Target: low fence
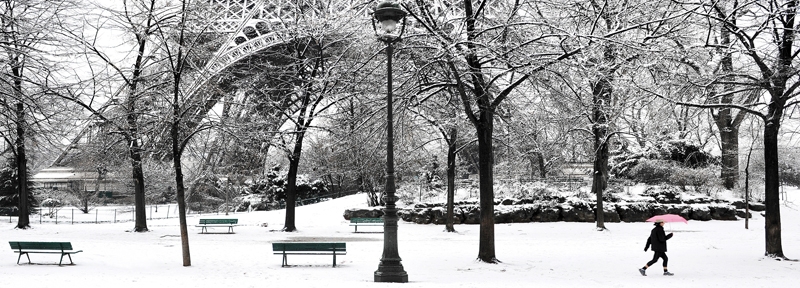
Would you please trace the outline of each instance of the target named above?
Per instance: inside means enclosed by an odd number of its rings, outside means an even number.
[[[80,209],[72,207],[51,208],[45,207],[36,207],[29,217],[31,223],[48,224],[105,223],[112,223],[131,222],[135,221],[135,206],[99,206],[97,207],[90,207],[89,213],[83,213]],[[177,204],[169,204],[167,205],[146,205],[145,211],[147,220],[160,219],[167,219],[179,217],[178,208]],[[344,192],[331,193],[303,199],[297,199],[297,206],[307,205],[335,198],[356,194],[359,191],[348,191]],[[187,215],[217,215],[224,214],[227,212],[222,210],[212,211],[195,211],[187,210]],[[11,223],[18,221],[18,216],[3,216],[8,218],[8,222]],[[236,214],[249,213],[253,211],[249,209],[242,212],[231,211],[226,213]],[[278,209],[285,209],[284,203],[280,203]]]
[[[134,206],[103,206],[99,207],[90,208],[89,213],[85,213],[79,209],[70,207],[56,208],[35,208],[29,219],[31,223],[73,224],[80,223],[112,223],[131,222],[135,221],[135,210]],[[145,210],[147,220],[176,218],[179,216],[177,203],[168,205],[147,205]],[[190,215],[217,215],[226,213],[221,211],[215,212],[186,211]],[[10,224],[17,221],[18,216],[7,216]],[[229,213],[246,213],[251,212],[232,212]]]

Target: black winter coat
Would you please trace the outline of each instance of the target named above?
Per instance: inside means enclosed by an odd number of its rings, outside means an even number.
[[[652,250],[656,252],[667,252],[667,240],[671,238],[674,235],[671,233],[666,236],[662,225],[658,225],[654,228],[653,228],[647,242],[645,248],[646,252],[650,246],[652,246]]]

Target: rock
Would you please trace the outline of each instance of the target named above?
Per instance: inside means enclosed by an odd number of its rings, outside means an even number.
[[[752,218],[752,213],[748,213],[743,209],[739,209],[737,210],[736,211],[736,216],[738,216],[740,218]]]
[[[343,216],[345,220],[349,220],[353,218],[379,218],[383,216],[382,207],[377,207],[373,208],[366,209],[362,208],[353,208],[345,210]]]
[[[534,200],[529,198],[524,198],[526,199],[520,199],[518,202],[518,204],[533,204],[535,201]]]
[[[430,208],[426,208],[422,209],[414,209],[411,221],[417,224],[428,224],[432,222],[433,218],[433,213],[432,213]]]
[[[518,205],[516,209],[511,213],[510,221],[514,223],[525,223],[530,222],[534,214],[538,212],[539,206],[537,205]]]
[[[684,200],[684,203],[689,204],[707,204],[716,202],[712,199],[707,197],[695,197],[697,198],[688,199]]]
[[[745,203],[743,200],[736,200],[738,201],[733,201],[731,204],[737,209],[744,209],[746,204]]]
[[[555,207],[542,207],[538,213],[534,214],[531,220],[535,222],[554,222],[559,221],[559,217],[560,213],[559,209]]]
[[[653,204],[655,205],[651,205],[651,212],[653,216],[658,215],[670,214],[669,211],[669,206],[664,205],[660,204]]]
[[[470,206],[461,207],[461,208],[463,212],[463,218],[464,216],[463,223],[466,224],[479,224],[480,222],[480,212],[479,207],[474,205],[470,205]]]
[[[414,210],[406,209],[401,209],[397,211],[398,215],[403,221],[410,222],[412,221],[413,211]]]
[[[707,221],[712,220],[710,208],[707,206],[697,206],[692,208],[691,216],[691,220]]]
[[[511,223],[511,216],[513,209],[514,208],[505,208],[495,207],[494,214],[494,218],[495,224]]]
[[[444,215],[445,210],[440,208],[436,207],[438,208],[432,208],[430,211],[432,219],[431,218],[431,223],[434,224],[438,224],[440,225],[445,223],[445,219],[446,219]]]
[[[507,199],[503,199],[501,202],[502,205],[515,205],[518,201],[515,199],[505,198]]]
[[[692,209],[691,206],[687,205],[669,205],[667,209],[667,214],[675,214],[680,216],[688,220],[690,219]]]
[[[604,222],[609,223],[617,223],[621,222],[620,216],[617,212],[617,208],[613,204],[609,206],[610,203],[604,205]],[[596,208],[592,210],[596,211]]]
[[[711,216],[712,220],[737,220],[736,215],[736,211],[734,206],[725,205],[727,206],[710,206]]]
[[[594,222],[595,220],[594,211],[587,204],[583,203],[572,203],[572,205],[568,204],[564,204],[560,205],[561,209],[560,213],[562,221],[571,222]]]
[[[446,208],[438,207],[431,210],[433,218],[432,223],[442,225],[446,224]],[[453,224],[461,224],[463,220],[462,219],[463,217],[461,209],[458,207],[454,207],[453,212]]]
[[[454,202],[454,205],[457,206],[464,206],[475,205],[479,205],[479,202],[474,200],[461,200],[463,201]]]
[[[633,204],[618,205],[617,210],[620,217],[621,221],[628,222],[643,222],[652,216],[648,203],[631,203]]]
[[[749,205],[751,210],[758,212],[761,212],[766,210],[766,206],[764,204],[758,203],[750,203]]]

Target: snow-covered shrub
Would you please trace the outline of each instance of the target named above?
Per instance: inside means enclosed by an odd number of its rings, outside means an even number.
[[[274,168],[266,177],[254,179],[253,183],[248,186],[247,189],[243,189],[242,194],[251,194],[258,195],[258,197],[251,197],[243,203],[258,210],[264,209],[268,209],[281,203],[285,203],[286,197],[286,189],[287,181],[285,173],[281,173],[278,168]],[[296,182],[296,199],[299,203],[306,204],[315,203],[328,194],[328,188],[326,183],[321,180],[317,180],[310,182],[305,175],[298,175]],[[257,203],[253,201],[261,201],[261,203]]]
[[[43,216],[48,216],[51,218],[55,217],[56,212],[63,208],[64,204],[66,200],[70,195],[62,190],[50,189],[46,189],[38,196],[44,200],[39,201],[43,211]]]
[[[556,196],[560,193],[556,188],[548,187],[546,183],[540,182],[531,182],[527,183],[518,183],[512,186],[507,186],[507,192],[500,189],[500,193],[496,193],[496,197],[507,197],[519,199],[538,199],[549,198],[552,196]]]
[[[791,186],[800,187],[800,168],[792,166],[791,163],[780,162],[779,166],[780,172],[780,178],[781,184]]]
[[[396,185],[395,192],[395,196],[398,197],[398,201],[408,205],[418,202],[419,196],[418,198],[419,192],[418,187],[414,185]],[[382,198],[383,193],[380,193]],[[383,201],[380,202],[383,203]]]
[[[703,168],[715,165],[719,163],[719,158],[712,156],[709,152],[703,151],[701,146],[683,139],[675,139],[656,143],[636,153],[624,153],[616,155],[610,158],[610,173],[615,176],[624,178],[637,179],[635,175],[637,168],[645,171],[639,171],[641,177],[643,172],[651,172],[644,175],[651,174],[656,178],[645,178],[650,181],[645,183],[650,183],[667,180],[667,178],[655,179],[671,167],[676,166],[694,168]],[[654,165],[653,160],[658,161],[659,165]],[[648,167],[638,167],[642,165],[648,165]],[[669,163],[672,165],[666,165],[663,163]]]
[[[673,161],[665,160],[660,160],[642,159],[638,164],[631,169],[628,175],[634,181],[647,184],[657,184],[669,181],[677,165]]]
[[[721,179],[718,177],[719,173],[710,167],[704,168],[688,168],[676,167],[668,179],[671,184],[681,186],[685,190],[689,190],[691,186],[698,192],[700,192],[708,196],[713,196],[722,189]]]

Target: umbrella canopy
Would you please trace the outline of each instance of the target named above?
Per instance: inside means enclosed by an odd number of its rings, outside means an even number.
[[[662,220],[669,223],[672,222],[679,222],[688,223],[688,221],[682,217],[678,215],[672,214],[663,214],[665,215],[660,215],[654,216],[646,220],[648,222],[655,222],[658,220]]]

